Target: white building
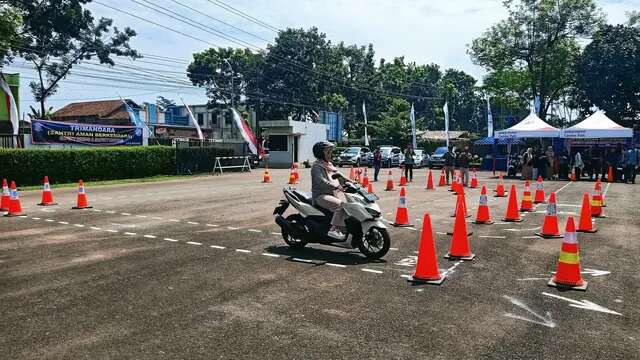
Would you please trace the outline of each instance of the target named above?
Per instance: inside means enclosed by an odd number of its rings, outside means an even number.
[[[278,120],[274,121],[261,121],[260,126],[263,130],[263,135],[268,138],[269,160],[270,167],[290,167],[294,162],[299,163],[307,161],[311,163],[315,160],[312,150],[313,145],[317,142],[327,140],[327,125],[318,123],[296,121],[290,120]]]

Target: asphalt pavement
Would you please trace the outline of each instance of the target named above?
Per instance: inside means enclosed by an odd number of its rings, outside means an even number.
[[[261,171],[160,182],[92,187],[86,189],[92,209],[74,210],[75,189],[53,189],[57,206],[39,207],[40,191],[21,192],[21,200],[26,217],[0,219],[0,358],[9,359],[393,359],[640,359],[640,278],[638,271],[640,219],[638,185],[604,184],[607,218],[594,220],[599,232],[579,235],[582,276],[590,283],[586,292],[564,291],[545,286],[556,267],[562,239],[542,239],[533,235],[542,224],[546,205],[540,205],[520,223],[502,223],[508,198],[488,198],[494,226],[467,224],[474,231],[469,240],[477,259],[469,262],[444,260],[449,244],[455,198],[446,188],[425,191],[426,170],[421,169],[407,189],[411,228],[390,228],[393,249],[381,261],[369,262],[357,251],[312,244],[300,251],[287,248],[271,215],[288,178],[288,170],[271,170],[273,183],[263,185]],[[442,286],[414,285],[406,280],[414,271],[423,213],[431,214],[440,269],[448,275]],[[556,192],[561,230],[568,216],[578,219],[583,192],[593,191],[593,182],[546,181],[544,190]],[[383,192],[387,172],[375,186],[385,218],[392,222],[399,192]],[[473,216],[478,205],[479,189],[467,189],[467,204]],[[493,190],[498,179],[482,171],[479,181]],[[310,191],[309,170],[302,169],[299,189]],[[523,181],[505,179],[506,188],[515,183],[521,200]]]

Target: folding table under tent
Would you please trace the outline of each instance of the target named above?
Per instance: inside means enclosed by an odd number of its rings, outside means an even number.
[[[633,137],[633,130],[630,128],[626,128],[616,123],[605,115],[605,113],[599,110],[584,120],[577,124],[561,131],[561,138],[577,139],[612,138],[629,138]]]
[[[555,138],[560,136],[560,130],[548,124],[541,119],[533,112],[517,124],[507,129],[498,131],[496,133],[496,138]]]

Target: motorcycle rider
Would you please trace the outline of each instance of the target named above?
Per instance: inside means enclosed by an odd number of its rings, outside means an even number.
[[[312,197],[314,206],[318,206],[331,211],[333,215],[331,223],[331,227],[327,235],[338,240],[344,240],[346,237],[341,228],[345,227],[345,219],[346,215],[342,207],[342,201],[337,195],[342,188],[338,180],[330,177],[338,171],[331,162],[334,145],[330,142],[322,141],[315,144],[312,149],[316,160],[313,164],[311,169],[312,187]]]

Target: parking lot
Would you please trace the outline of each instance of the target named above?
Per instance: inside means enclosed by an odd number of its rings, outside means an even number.
[[[511,359],[625,359],[640,358],[640,278],[638,271],[640,219],[638,186],[604,183],[607,218],[596,219],[597,234],[578,234],[583,279],[590,283],[586,292],[562,291],[545,286],[556,267],[562,239],[543,239],[533,235],[542,224],[546,205],[541,204],[520,223],[501,222],[508,199],[490,197],[489,204],[495,225],[469,225],[471,247],[477,258],[470,262],[445,260],[456,198],[443,187],[425,191],[426,169],[415,170],[415,182],[407,187],[409,213],[414,227],[390,229],[392,250],[379,262],[369,262],[357,251],[312,244],[300,251],[287,248],[271,215],[289,176],[288,170],[271,170],[273,183],[263,185],[261,171],[152,183],[86,187],[92,209],[74,210],[75,189],[53,189],[57,206],[39,207],[39,190],[20,193],[25,217],[0,219],[0,319],[0,351],[6,359],[75,359],[82,358],[181,359],[242,358]],[[448,276],[442,286],[412,285],[405,278],[413,274],[423,213],[431,214],[440,269]],[[568,216],[578,218],[583,192],[593,192],[593,182],[544,182],[546,192],[556,191],[561,230]],[[398,191],[383,192],[384,182],[373,183],[385,218],[391,221],[398,202]],[[474,217],[480,189],[468,189],[466,201]],[[301,169],[299,189],[311,190],[308,169]],[[479,172],[479,183],[493,189],[498,179]],[[515,183],[522,198],[522,180],[504,180],[507,189]]]

